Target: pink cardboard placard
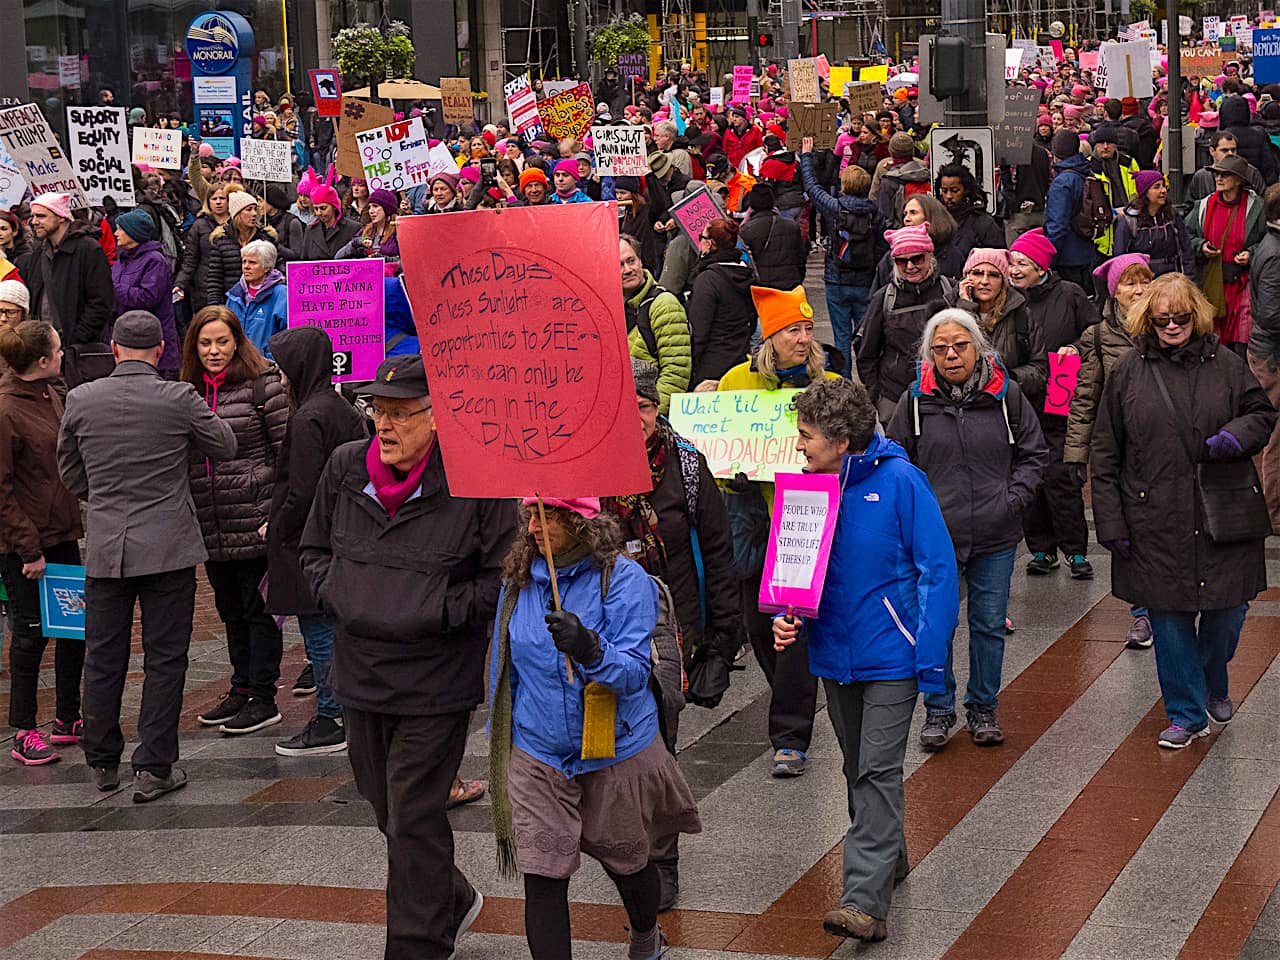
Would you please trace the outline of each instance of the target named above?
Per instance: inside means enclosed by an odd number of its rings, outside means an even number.
[[[750,90],[753,77],[753,68],[749,65],[734,66],[733,73],[733,79],[732,94],[730,102],[736,104],[746,104],[750,102]]]
[[[1076,354],[1060,356],[1055,352],[1049,354],[1049,373],[1044,412],[1064,416],[1069,415],[1070,405],[1075,395],[1082,358]]]
[[[817,616],[834,535],[840,497],[839,478],[836,474],[779,474],[775,476],[774,510],[758,601],[761,612],[786,612],[804,616]]]

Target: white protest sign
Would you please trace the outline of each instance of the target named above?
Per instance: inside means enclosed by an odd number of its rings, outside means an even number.
[[[246,181],[259,181],[291,183],[293,179],[292,170],[293,147],[290,141],[282,141],[245,139],[241,141],[241,174]]]
[[[1017,79],[1018,73],[1023,55],[1024,50],[1017,48],[1014,48],[1005,50],[1005,81],[1012,81]]]
[[[442,141],[429,148],[428,157],[428,170],[429,176],[434,176],[439,173],[450,173],[456,175],[460,169],[451,151]]]
[[[1039,65],[1042,70],[1056,70],[1057,60],[1052,47],[1040,45],[1036,47],[1037,53],[1037,60]]]
[[[1193,19],[1189,16],[1179,15],[1179,32],[1181,36],[1190,36],[1193,28]]]
[[[525,73],[504,84],[504,93],[509,117],[513,129],[522,134],[536,129],[540,131],[540,123],[536,96],[531,87],[529,74]]]
[[[166,130],[142,127],[134,127],[132,161],[135,165],[147,165],[160,169],[181,169],[181,132],[177,130]]]
[[[1145,39],[1123,43],[1104,43],[1101,47],[1101,62],[1105,64],[1107,77],[1106,94],[1108,98],[1134,97],[1140,99],[1154,97],[1154,89],[1152,80],[1150,47]]]
[[[73,169],[91,205],[100,206],[109,195],[118,207],[133,207],[136,203],[130,161],[125,109],[113,107],[67,107],[67,133]]]
[[[709,98],[709,104],[718,107],[722,107],[724,103],[724,86],[710,87]]]
[[[24,197],[27,187],[20,170],[2,143],[0,143],[0,210],[9,210],[20,205]]]
[[[815,58],[788,60],[788,78],[790,89],[790,101],[812,103],[820,101],[820,90],[818,81],[817,62]]]
[[[364,176],[370,191],[378,189],[403,190],[427,182],[430,174],[430,149],[421,117],[416,117],[356,134],[356,141]]]
[[[636,125],[592,126],[591,135],[599,176],[623,176],[642,177],[650,172],[645,144],[643,127]]]
[[[1203,19],[1203,38],[1205,42],[1216,42],[1220,36],[1220,21],[1218,16],[1205,16]]]
[[[89,205],[64,151],[38,107],[33,104],[24,104],[0,111],[0,140],[23,178],[36,195],[49,192],[70,194],[72,208],[85,208]]]

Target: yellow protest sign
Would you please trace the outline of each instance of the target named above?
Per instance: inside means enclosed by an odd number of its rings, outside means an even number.
[[[829,90],[832,96],[838,96],[842,95],[847,83],[853,82],[853,67],[830,66],[829,75]]]
[[[703,453],[714,477],[731,478],[741,472],[751,480],[772,481],[776,473],[801,472],[805,465],[804,457],[795,450],[796,429],[795,396],[800,390],[788,389],[771,391],[751,390],[679,394],[672,396],[669,417],[675,431],[688,439]]]
[[[888,79],[888,65],[878,65],[880,66],[861,67],[859,73],[859,81],[887,83]]]

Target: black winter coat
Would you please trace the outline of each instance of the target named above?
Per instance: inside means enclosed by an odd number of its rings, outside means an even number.
[[[314,499],[316,488],[330,454],[340,445],[368,437],[367,420],[330,387],[333,353],[331,338],[317,327],[305,326],[282,331],[270,338],[271,355],[288,379],[295,408],[290,418],[280,453],[271,501],[267,543],[269,566],[268,612],[279,615],[317,614],[321,611],[301,568],[298,554],[301,537]]]
[[[512,500],[455,498],[449,494],[439,444],[431,451],[418,494],[405,502],[391,519],[378,501],[363,492],[370,479],[365,463],[370,441],[357,441],[338,447],[325,466],[301,542],[301,565],[322,608],[338,620],[331,679],[335,698],[345,706],[388,714],[427,715],[469,711],[484,699],[483,675],[489,639],[488,624],[496,610],[503,559],[510,545],[517,518]]]
[[[1055,273],[1050,273],[1040,285],[1020,290],[1025,300],[1032,325],[1038,327],[1044,351],[1048,353],[1056,352],[1060,347],[1075,344],[1086,329],[1100,319],[1094,306],[1077,284],[1062,279]],[[1037,411],[1043,411],[1044,388],[1033,391],[1027,388]],[[1052,421],[1064,421],[1062,417],[1048,415]]]
[[[262,416],[255,410],[252,380],[224,386],[215,394],[202,382],[196,386],[219,417],[232,426],[238,445],[235,458],[215,461],[193,453],[190,463],[190,487],[209,560],[220,561],[253,559],[267,554],[267,545],[258,532],[268,519],[275,477],[288,420],[288,404],[278,370],[272,365],[261,375],[266,399]]]
[[[294,214],[284,211],[274,218],[269,218],[269,224],[277,233],[276,243],[279,254],[277,268],[284,274],[283,265],[288,262],[301,260],[304,227],[302,223]]]
[[[1138,145],[1136,152],[1130,151],[1130,155],[1134,157],[1141,169],[1151,169],[1154,164],[1154,159],[1159,143],[1159,136],[1150,120],[1142,111],[1122,120],[1123,126],[1133,131],[1137,135]]]
[[[951,244],[956,254],[963,262],[974,248],[994,248],[1003,249],[1007,246],[1004,230],[985,209],[974,207],[957,218],[957,229]]]
[[[210,249],[205,282],[205,305],[224,305],[228,293],[242,277],[241,245],[233,227],[228,223],[215,228],[210,235]],[[253,240],[264,240],[275,245],[277,238],[276,231],[269,226],[257,228]]]
[[[737,248],[705,255],[697,263],[691,285],[691,292],[686,310],[692,331],[692,370],[690,385],[691,390],[705,380],[718,381],[726,371],[746,359],[751,338],[756,329],[757,317],[750,291],[753,280],[751,268],[741,261]]]
[[[1276,149],[1263,129],[1259,126],[1251,125],[1251,116],[1247,101],[1240,95],[1232,95],[1223,98],[1219,106],[1219,129],[1234,134],[1237,139],[1239,155],[1259,170],[1268,186],[1276,182],[1280,174],[1280,162]]]
[[[799,225],[771,211],[754,212],[742,226],[739,235],[750,252],[758,274],[758,285],[790,290],[803,284],[806,271],[808,249],[803,239]]]
[[[914,378],[917,352],[926,323],[933,314],[956,303],[958,296],[958,285],[949,282],[946,289],[936,273],[925,283],[919,285],[896,281],[897,291],[892,315],[886,315],[884,305],[889,285],[875,291],[871,296],[857,340],[856,353],[858,374],[873,404],[882,399],[894,403]]]
[[[1181,431],[1202,460],[1206,439],[1225,429],[1237,439],[1247,457],[1259,453],[1269,440],[1277,414],[1245,362],[1210,334],[1171,351],[1159,347],[1153,338],[1142,337],[1108,374],[1091,440],[1092,499],[1098,542],[1130,540],[1130,558],[1112,554],[1112,592],[1120,599],[1160,611],[1195,611],[1231,608],[1250,601],[1266,587],[1265,540],[1219,545],[1208,541],[1195,490],[1195,469],[1178,435]],[[1159,368],[1178,415],[1171,419],[1154,378]]]
[[[114,287],[109,263],[97,239],[97,230],[82,221],[72,221],[51,261],[45,256],[48,240],[37,241],[17,266],[29,292],[32,319],[41,319],[41,297],[51,297],[52,313],[60,327],[64,344],[83,344],[103,341],[116,315]]]
[[[361,224],[350,218],[343,218],[335,223],[334,228],[326,229],[319,219],[304,227],[301,260],[324,260],[335,259],[337,252],[359,233]]]
[[[199,214],[185,235],[183,256],[175,284],[186,292],[193,314],[209,304],[207,297],[208,267],[211,257],[210,235],[219,224],[210,214]],[[222,305],[223,300],[219,300],[217,305]]]

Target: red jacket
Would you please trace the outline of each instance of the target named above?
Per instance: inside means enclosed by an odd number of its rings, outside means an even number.
[[[733,168],[737,168],[747,154],[763,146],[763,139],[761,130],[757,127],[751,124],[741,136],[731,127],[726,129],[723,139],[723,149]]]

